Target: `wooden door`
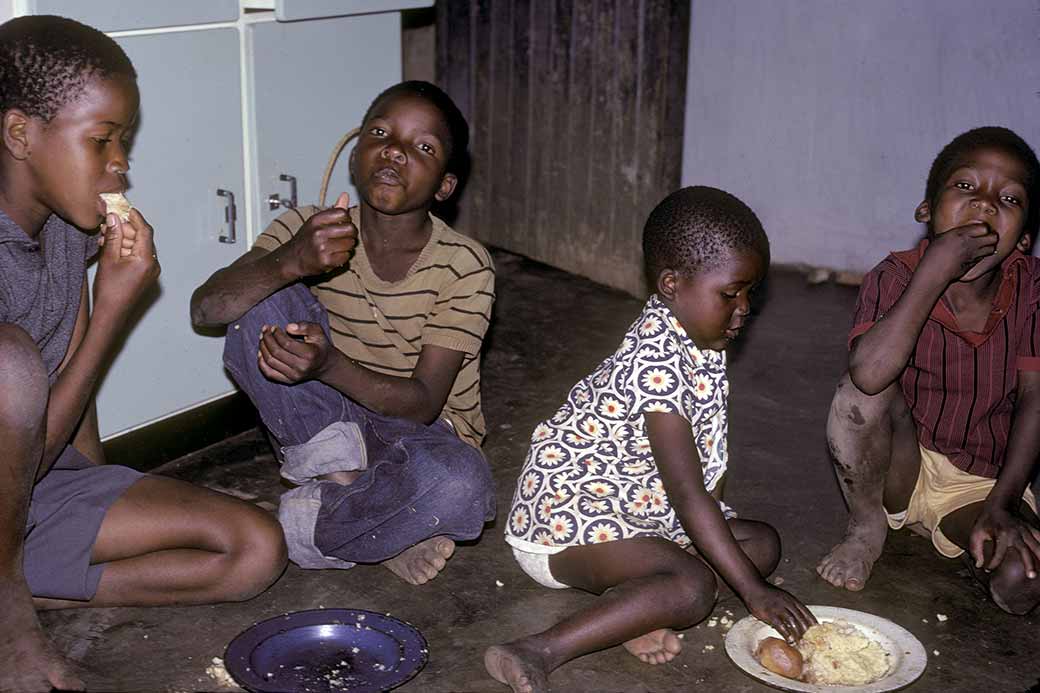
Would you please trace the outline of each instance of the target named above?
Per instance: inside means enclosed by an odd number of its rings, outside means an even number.
[[[655,204],[680,184],[690,0],[439,0],[437,8],[437,79],[458,103],[471,124],[472,171],[459,199],[455,227],[489,244],[516,252],[637,295],[645,295],[641,245],[642,225]]]

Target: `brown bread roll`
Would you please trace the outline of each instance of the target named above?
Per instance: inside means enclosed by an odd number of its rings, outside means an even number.
[[[790,679],[799,679],[802,673],[803,659],[799,651],[782,640],[774,637],[769,637],[762,640],[756,649],[755,656],[766,669]]]

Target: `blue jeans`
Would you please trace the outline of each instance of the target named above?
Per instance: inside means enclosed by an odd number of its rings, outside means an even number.
[[[298,282],[271,295],[228,328],[224,352],[225,366],[259,411],[262,421],[281,447],[305,444],[334,422],[350,422],[358,426],[367,458],[366,467],[350,486],[326,481],[316,482],[315,497],[321,497],[313,532],[314,544],[322,554],[351,562],[379,563],[430,537],[444,535],[458,541],[478,538],[485,522],[495,517],[495,497],[490,469],[481,451],[460,440],[447,422],[440,420],[429,426],[408,420],[382,415],[367,409],[326,384],[314,380],[291,385],[272,382],[261,373],[256,361],[261,326],[266,325],[284,326],[291,322],[319,323],[331,343],[327,312],[304,285]]]

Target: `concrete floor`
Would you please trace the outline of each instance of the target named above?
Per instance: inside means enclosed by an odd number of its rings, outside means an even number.
[[[481,656],[485,646],[544,628],[595,598],[577,591],[540,588],[519,570],[502,538],[502,528],[530,432],[539,420],[551,415],[570,387],[608,354],[639,311],[641,301],[506,253],[496,253],[499,298],[484,367],[484,401],[489,430],[485,451],[497,480],[500,517],[474,546],[461,546],[440,578],[422,587],[407,586],[376,565],[345,571],[302,571],[292,566],[272,589],[248,603],[186,608],[115,608],[44,613],[41,620],[60,648],[86,667],[91,691],[225,691],[204,670],[235,635],[257,621],[293,610],[321,607],[361,608],[390,613],[417,626],[430,643],[430,661],[419,675],[398,691],[494,692],[507,690],[486,675]],[[833,385],[845,365],[844,342],[856,290],[832,285],[808,286],[800,274],[774,270],[760,312],[731,362],[731,469],[726,498],[743,516],[773,522],[783,538],[785,556],[777,574],[803,602],[864,610],[895,621],[918,636],[929,654],[928,668],[911,691],[1024,691],[1040,684],[1040,642],[1037,616],[1011,618],[990,605],[959,562],[938,558],[926,540],[905,531],[892,534],[866,591],[856,594],[836,590],[815,577],[815,560],[840,538],[847,516],[825,452],[824,421]],[[723,648],[724,627],[703,624],[686,632],[684,651],[671,663],[651,668],[617,648],[584,657],[559,669],[550,679],[556,691],[769,691],[729,662]],[[281,490],[276,465],[260,434],[253,430],[166,466],[161,472],[240,495],[272,509]],[[742,618],[747,612],[735,597],[720,601],[714,615]]]

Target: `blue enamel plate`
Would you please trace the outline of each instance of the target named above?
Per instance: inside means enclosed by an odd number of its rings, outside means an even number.
[[[369,692],[388,691],[406,682],[418,673],[426,663],[428,652],[426,640],[413,626],[393,617],[365,610],[343,609],[318,609],[290,613],[260,622],[240,634],[229,644],[225,653],[225,668],[240,686],[256,693],[302,693]]]

